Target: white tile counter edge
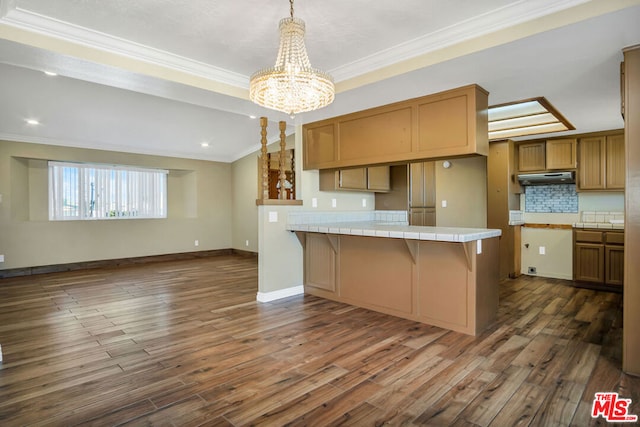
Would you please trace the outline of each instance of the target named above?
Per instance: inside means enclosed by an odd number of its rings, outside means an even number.
[[[365,222],[354,222],[323,224],[287,224],[286,229],[290,231],[313,232],[335,234],[406,239],[432,241],[457,242],[466,242],[498,237],[501,235],[501,230],[495,229],[444,227],[412,226],[406,225],[393,225],[372,221]]]

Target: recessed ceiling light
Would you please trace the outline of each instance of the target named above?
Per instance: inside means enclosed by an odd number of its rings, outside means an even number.
[[[207,142],[202,142],[201,145],[201,147],[205,148],[209,147],[209,143]]]
[[[41,123],[37,120],[33,119],[25,119],[25,122],[30,125],[38,125]]]
[[[249,118],[251,119],[255,119],[258,117],[254,115],[250,115]]]
[[[576,129],[566,118],[565,118],[543,97],[512,102],[489,107],[488,117],[489,121],[489,140],[493,140],[564,131]]]
[[[49,71],[44,71],[44,75],[45,74],[48,76],[56,76],[59,75],[55,72]]]

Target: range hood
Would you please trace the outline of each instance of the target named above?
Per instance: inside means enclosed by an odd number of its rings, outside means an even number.
[[[523,186],[558,184],[570,184],[575,183],[575,171],[567,171],[565,172],[537,173],[529,174],[521,174],[517,175],[519,183]]]

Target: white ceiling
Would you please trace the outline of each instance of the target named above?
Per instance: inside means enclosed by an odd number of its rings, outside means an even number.
[[[292,118],[254,105],[248,99],[249,74],[274,62],[278,45],[277,22],[290,13],[287,0],[187,0],[0,0],[0,139],[184,157],[231,162],[259,148],[259,123],[248,115],[270,117],[269,140],[277,140],[277,120],[287,120],[290,126],[475,83],[490,91],[490,105],[543,95],[576,126],[576,133],[624,127],[619,110],[619,65],[622,48],[640,43],[640,0],[406,0],[399,2],[360,0],[296,1],[294,14],[307,22],[306,43],[312,65],[334,74],[337,90],[336,101],[327,108]],[[36,118],[42,123],[36,127],[25,124],[25,118]],[[59,72],[57,78],[43,75],[44,69]]]

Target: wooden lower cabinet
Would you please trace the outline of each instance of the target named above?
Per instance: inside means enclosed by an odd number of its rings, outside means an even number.
[[[574,250],[575,263],[574,266],[574,280],[600,283],[604,283],[604,245],[600,244],[582,243],[576,243]]]
[[[624,271],[624,247],[608,245],[605,248],[605,284],[612,285],[623,285]]]
[[[624,233],[620,231],[582,230],[574,230],[574,280],[622,287],[624,275]]]
[[[312,287],[322,292],[334,293],[336,289],[336,252],[337,238],[331,235],[316,233],[307,233],[298,236],[305,240],[304,281],[306,286]]]
[[[498,303],[498,238],[483,239],[480,248],[477,241],[465,242],[447,242],[302,232],[296,232],[304,250],[305,281],[304,285],[306,293],[472,335],[477,335],[493,323],[497,315]]]

